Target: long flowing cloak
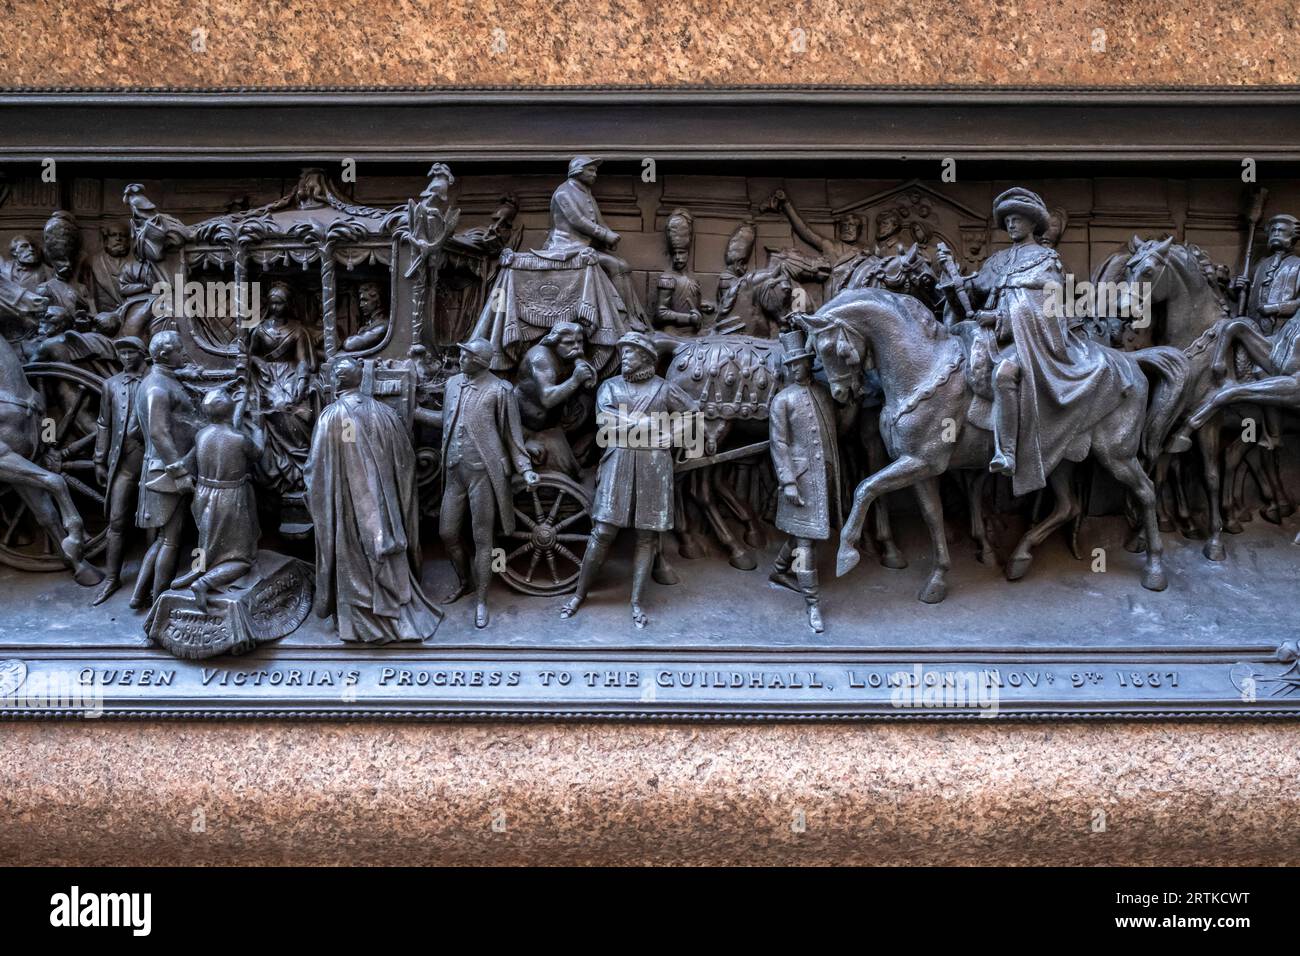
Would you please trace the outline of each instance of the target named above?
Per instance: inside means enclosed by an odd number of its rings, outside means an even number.
[[[976,284],[1001,311],[998,340],[1009,343],[1002,357],[1014,352],[1021,370],[1019,393],[1019,421],[1013,491],[1019,496],[1046,486],[1046,478],[1063,459],[1080,460],[1089,451],[1087,437],[1093,427],[1114,409],[1137,383],[1140,372],[1116,352],[1070,331],[1065,314],[1048,314],[1045,287],[1048,283],[1064,284],[1061,263],[1055,250],[1033,245],[1002,250],[989,258],[981,269]]]
[[[416,488],[414,451],[403,423],[397,413],[372,397],[352,393],[343,395],[321,413],[313,437],[305,474],[316,541],[316,590],[318,607],[335,612],[341,639],[371,643],[428,639],[434,634],[443,615],[424,594],[419,581],[421,555],[418,538],[419,507]]]

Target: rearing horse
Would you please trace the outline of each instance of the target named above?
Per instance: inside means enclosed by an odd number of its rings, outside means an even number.
[[[45,411],[43,398],[28,382],[18,355],[8,341],[0,336],[0,483],[11,485],[52,541],[57,543],[78,584],[89,587],[102,581],[103,574],[84,558],[85,535],[83,521],[72,499],[67,482],[62,476],[39,466],[33,460],[40,450],[40,430]]]
[[[859,388],[869,349],[874,357],[886,400],[881,414],[881,433],[893,462],[863,481],[855,491],[852,510],[842,530],[837,560],[837,577],[848,573],[861,558],[856,548],[867,509],[881,495],[912,486],[932,539],[933,571],[918,595],[921,602],[936,603],[946,597],[949,563],[938,478],[949,469],[986,468],[993,454],[992,434],[966,420],[974,394],[965,372],[966,356],[959,339],[942,326],[919,300],[878,289],[842,292],[814,315],[797,317],[811,337],[836,401],[850,401]],[[1135,383],[1115,408],[1092,424],[1048,478],[1056,499],[1051,514],[1024,534],[1005,565],[1008,580],[1023,578],[1032,561],[1032,549],[1078,513],[1080,506],[1070,480],[1073,464],[1090,453],[1135,496],[1143,512],[1147,546],[1142,586],[1157,591],[1167,588],[1154,487],[1139,457],[1158,451],[1182,396],[1187,359],[1176,349],[1160,348],[1120,354],[1120,361],[1134,364],[1130,378]]]

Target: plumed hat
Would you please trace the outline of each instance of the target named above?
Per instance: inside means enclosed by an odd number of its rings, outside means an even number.
[[[1003,229],[1006,216],[1013,213],[1021,215],[1033,222],[1035,235],[1042,235],[1048,227],[1050,215],[1044,202],[1038,194],[1023,187],[1013,187],[1000,194],[994,201],[993,210],[995,225]]]

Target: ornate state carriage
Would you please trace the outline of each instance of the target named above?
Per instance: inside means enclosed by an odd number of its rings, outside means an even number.
[[[183,291],[174,301],[185,308],[163,308],[154,330],[164,324],[177,330],[202,382],[254,387],[259,362],[287,359],[260,358],[255,343],[265,317],[267,289],[278,283],[290,289],[289,317],[310,340],[312,376],[310,407],[297,409],[306,437],[318,409],[333,396],[328,367],[342,354],[363,361],[365,390],[397,410],[415,433],[415,405],[437,389],[438,368],[426,359],[427,317],[442,245],[456,219],[434,198],[393,210],[354,204],[338,193],[321,169],[307,169],[289,194],[262,207],[209,219],[190,228],[183,242],[167,249],[156,267],[164,281]],[[277,476],[282,508],[282,532],[301,535],[308,531],[299,473]],[[363,327],[360,290],[371,283],[387,292],[381,332],[350,348],[344,347]],[[428,445],[420,448],[421,486],[430,486],[437,477],[437,449]],[[191,309],[190,291],[202,298]],[[306,452],[290,448],[290,458]]]

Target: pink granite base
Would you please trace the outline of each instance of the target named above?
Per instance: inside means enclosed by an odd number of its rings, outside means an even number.
[[[637,725],[48,724],[6,725],[0,743],[0,860],[15,864],[594,864],[841,863],[868,864],[1286,864],[1300,855],[1300,758],[1293,725],[1200,724],[647,726]]]

